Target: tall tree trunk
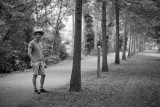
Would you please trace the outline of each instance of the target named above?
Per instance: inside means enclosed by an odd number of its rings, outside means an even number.
[[[75,17],[73,13],[72,18],[72,24],[73,28],[72,35],[72,46],[71,55],[73,58],[74,51],[73,53],[74,49],[74,42],[75,30],[75,19],[74,21]]]
[[[103,51],[102,56],[102,70],[103,72],[107,72],[108,71],[107,56],[107,45],[106,40],[108,42],[106,35],[106,1],[102,1],[102,53]]]
[[[158,38],[156,41],[158,48],[158,52],[160,52],[160,40]],[[155,35],[157,38],[158,34],[158,31],[155,31]]]
[[[75,29],[75,13],[73,13],[72,16],[72,46],[71,53],[71,57],[73,57],[74,51],[74,43]],[[73,5],[74,5],[75,0],[70,0],[70,4]]]
[[[133,44],[134,39],[133,41],[134,38],[133,35],[134,37],[133,32],[133,26],[132,28],[131,32],[132,30],[131,35],[131,57],[133,55],[133,51],[134,43]]]
[[[136,35],[136,52],[138,48],[138,35]]]
[[[98,32],[97,34],[98,30],[98,21],[95,17],[95,29],[94,42],[94,50],[97,50],[97,36]]]
[[[125,28],[123,39],[123,49],[122,60],[126,60],[126,47],[127,39],[126,41],[127,35],[127,16],[125,12],[125,26],[124,30]]]
[[[83,44],[84,38],[84,36],[85,32],[84,34],[85,30],[85,26],[84,28],[85,24],[84,13],[82,9],[82,30],[81,28],[82,32],[81,34],[83,35],[81,35],[82,39],[81,43]]]
[[[113,26],[112,31],[112,35],[111,40],[112,38],[111,42],[112,40],[111,44],[113,53],[114,51],[115,53],[116,47],[115,49],[116,45],[116,37],[115,28]]]
[[[134,39],[133,43],[134,47],[133,48],[133,52],[135,55],[136,51],[136,33],[134,29],[134,37],[133,41]]]
[[[119,0],[115,0],[115,4],[116,18],[116,49],[115,60],[115,64],[120,64],[119,53]]]
[[[145,34],[143,37],[143,50],[145,50]]]
[[[143,39],[142,37],[141,46],[141,51],[143,51]]]
[[[129,38],[129,46],[128,53],[128,57],[132,56],[131,55],[131,28],[130,26],[130,30],[129,33],[130,31]]]
[[[141,51],[140,44],[140,37],[138,35],[138,45],[139,53]]]
[[[142,51],[142,37],[140,37],[140,51]]]
[[[75,18],[75,34],[74,45],[74,49],[73,64],[71,78],[70,83],[70,87],[69,91],[71,92],[74,91],[72,92],[77,92],[81,91],[81,35],[82,19],[82,0],[76,0]]]
[[[132,32],[132,42],[131,45],[132,43],[131,48],[131,55],[135,54],[133,53],[134,43],[134,37],[133,36],[134,36]]]
[[[132,51],[134,52],[132,52],[134,56],[135,52],[135,35],[133,33],[133,50]]]

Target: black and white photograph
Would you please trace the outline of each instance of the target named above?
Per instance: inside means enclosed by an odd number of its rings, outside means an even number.
[[[0,0],[0,107],[160,107],[160,0]]]

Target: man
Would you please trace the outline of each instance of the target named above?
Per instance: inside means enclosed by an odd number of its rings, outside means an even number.
[[[43,51],[42,43],[40,42],[42,37],[44,34],[44,32],[42,31],[37,31],[35,32],[34,33],[34,39],[29,43],[28,48],[28,54],[31,60],[31,64],[33,69],[33,76],[32,80],[34,88],[34,93],[38,94],[47,92],[49,91],[46,91],[43,87],[45,79],[45,72],[44,68],[46,68],[45,62],[44,58]],[[38,91],[36,84],[36,80],[38,75],[41,75],[40,86],[40,90]]]

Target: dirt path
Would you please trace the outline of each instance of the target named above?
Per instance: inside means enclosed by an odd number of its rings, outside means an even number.
[[[8,76],[2,77],[0,79],[0,107],[16,107],[19,105],[24,104],[22,103],[30,100],[35,96],[37,95],[33,94],[32,77],[32,73],[29,69],[29,71],[21,73],[17,73],[6,75]],[[44,87],[48,90],[52,90],[53,88],[57,88],[67,84],[69,83],[71,74],[72,66],[72,62],[70,61],[68,62],[64,62],[54,66],[50,67],[46,69],[46,75],[47,75]],[[96,71],[97,61],[97,57],[89,57],[89,58],[82,60],[82,74],[85,72]],[[113,63],[114,61],[114,54],[109,54],[108,57],[108,63]],[[39,78],[38,76],[37,85],[37,89],[39,86],[40,76]]]
[[[103,72],[99,73],[101,74],[100,78],[97,78],[94,72],[95,70],[82,77],[82,92],[74,93],[70,93],[68,90],[69,86],[67,85],[61,88],[52,90],[52,94],[45,94],[40,96],[29,102],[25,103],[22,107],[77,107],[160,107],[160,53],[158,53],[154,51],[143,51],[145,52],[138,53],[134,56],[131,58],[127,58],[127,61],[121,61],[120,65],[113,64],[109,64],[109,72]]]
[[[159,84],[159,72],[157,75],[157,69],[153,70],[153,68],[157,68],[159,67],[160,55],[154,51],[146,51],[139,53],[135,56],[137,57],[132,57],[131,59],[127,59],[130,61],[123,61],[123,63],[129,64],[129,66],[125,69],[127,69],[132,72],[126,72],[122,65],[115,65],[113,64],[115,55],[113,54],[109,54],[108,57],[108,62],[111,67],[110,70],[117,69],[118,66],[118,72],[113,73],[112,71],[111,74],[108,78],[107,76],[105,83],[108,83],[107,87],[114,87],[114,90],[119,90],[115,92],[118,93],[124,90],[125,94],[127,91],[128,93],[123,100],[127,101],[129,93],[131,93],[126,90],[131,90],[137,88],[137,84],[139,85],[138,83],[142,83],[141,85],[146,84],[151,84],[147,81],[150,80],[154,80],[154,84]],[[16,107],[24,104],[24,102],[32,100],[33,98],[37,96],[38,95],[33,94],[33,88],[31,80],[32,76],[32,71],[28,71],[26,72],[13,74],[3,77],[0,78],[0,107]],[[46,70],[47,74],[47,75],[45,83],[45,88],[50,91],[56,88],[58,88],[65,85],[69,83],[70,79],[72,66],[72,62],[70,61],[66,61],[54,66],[50,67]],[[82,60],[82,75],[86,72],[95,71],[97,70],[96,65],[97,67],[97,58],[95,57],[89,57],[89,58]],[[117,101],[118,101],[123,98],[121,98],[116,94],[112,99],[112,100],[117,103],[114,104],[118,104]],[[137,64],[135,68],[135,66],[130,66],[130,64],[129,63]],[[38,88],[39,86],[39,77],[37,82]],[[138,99],[136,104],[140,104]],[[120,86],[122,85],[125,87],[124,89]],[[144,68],[148,65],[151,67]],[[141,68],[141,72],[137,71]],[[134,71],[130,70],[134,68]],[[134,98],[135,97],[131,95],[131,97],[133,97]],[[140,61],[138,62],[136,63],[136,61]],[[108,76],[110,73],[109,71]],[[102,79],[98,80],[99,81]],[[142,94],[141,90],[140,91]],[[149,93],[144,93],[147,94]]]

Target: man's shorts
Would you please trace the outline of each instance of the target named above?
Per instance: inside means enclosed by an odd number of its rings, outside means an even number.
[[[34,75],[45,75],[45,72],[44,65],[43,61],[36,61],[36,62],[32,64],[33,74]]]

